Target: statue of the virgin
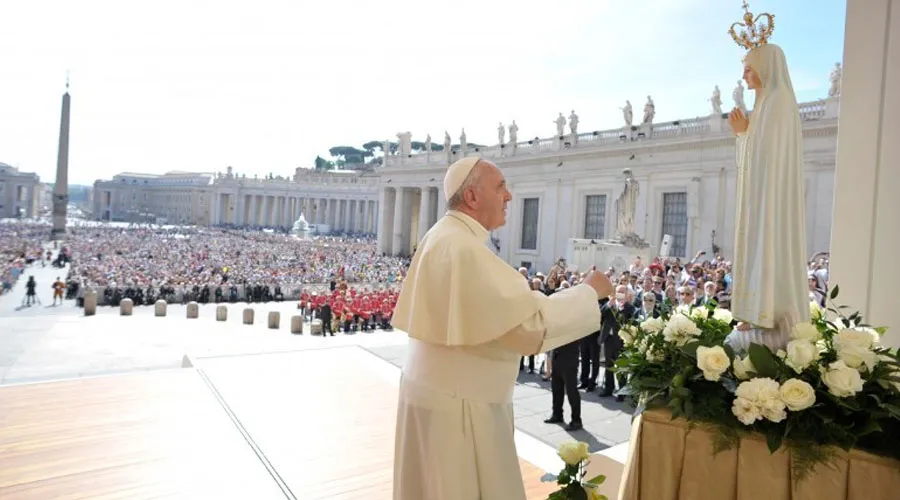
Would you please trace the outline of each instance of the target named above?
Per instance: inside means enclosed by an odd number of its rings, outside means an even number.
[[[803,180],[802,140],[798,106],[789,74],[785,56],[781,48],[764,40],[750,49],[745,58],[743,78],[756,95],[754,108],[749,118],[737,107],[729,114],[729,121],[736,135],[736,159],[737,167],[735,243],[734,247],[732,309],[734,317],[742,322],[729,338],[729,343],[737,350],[746,350],[750,343],[764,344],[774,351],[786,347],[792,326],[809,320],[809,297],[807,279],[806,231]]]

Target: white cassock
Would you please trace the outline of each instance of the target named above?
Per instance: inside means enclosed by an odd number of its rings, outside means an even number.
[[[736,222],[732,308],[735,318],[764,329],[776,329],[772,332],[756,330],[732,336],[737,346],[745,347],[751,342],[766,344],[774,349],[783,347],[794,324],[809,320],[804,182],[801,133],[798,107],[783,52],[776,44],[766,44],[749,51],[746,61],[758,74],[763,84],[757,95],[748,131],[736,140],[737,165]]]
[[[547,297],[530,289],[525,279],[486,246],[489,234],[478,222],[464,214],[451,210],[430,229],[418,246],[394,313],[392,324],[410,335],[409,348],[400,384],[396,433],[393,499],[398,500],[469,500],[484,499],[521,500],[525,495],[514,439],[513,393],[520,356],[553,349],[596,331],[602,321],[596,291],[588,285],[579,285]]]

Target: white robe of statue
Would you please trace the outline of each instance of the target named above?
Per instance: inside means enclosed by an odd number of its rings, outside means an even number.
[[[736,348],[744,349],[752,342],[764,344],[775,350],[786,345],[793,324],[809,320],[804,182],[801,130],[798,107],[783,51],[777,45],[767,44],[750,50],[745,61],[760,77],[762,88],[757,90],[755,103],[747,132],[738,137],[736,143],[737,178],[735,240],[732,308],[734,317],[758,328],[745,332],[732,334],[731,342]]]
[[[512,398],[520,357],[558,347],[597,331],[601,318],[596,291],[587,285],[579,285],[547,297],[530,289],[521,275],[487,248],[489,232],[475,220],[460,212],[450,211],[422,238],[407,275],[391,323],[410,334],[409,348],[400,383],[396,432],[393,499],[398,500],[463,500],[486,499],[525,500],[525,493],[514,440],[514,420]]]

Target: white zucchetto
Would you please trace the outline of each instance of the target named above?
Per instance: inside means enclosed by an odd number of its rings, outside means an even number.
[[[472,170],[482,158],[475,156],[471,156],[459,160],[450,165],[445,175],[443,183],[445,196],[445,200],[449,201],[462,185]]]

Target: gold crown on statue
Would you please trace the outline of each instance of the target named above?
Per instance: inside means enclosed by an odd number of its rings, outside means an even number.
[[[745,11],[743,18],[743,22],[737,22],[732,24],[728,32],[737,44],[749,50],[766,44],[774,30],[774,15],[767,13],[761,13],[754,18],[753,14],[749,10],[748,4],[745,0],[742,5]],[[741,27],[740,35],[735,31],[735,27]],[[765,19],[762,23],[758,22],[763,18]]]

